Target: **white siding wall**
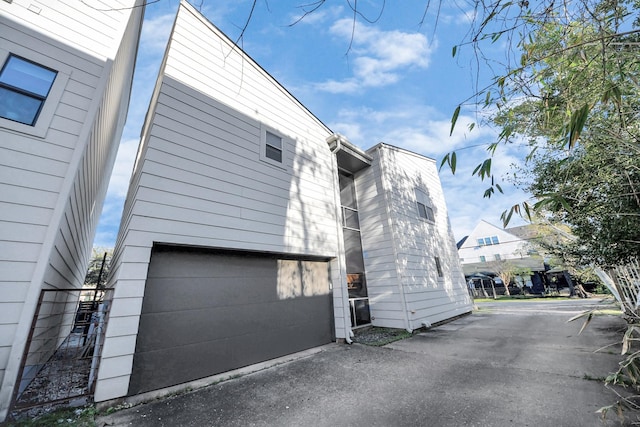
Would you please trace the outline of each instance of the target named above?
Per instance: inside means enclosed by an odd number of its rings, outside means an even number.
[[[389,212],[389,202],[387,198],[387,189],[383,187],[382,171],[380,163],[380,156],[374,155],[372,165],[356,175],[355,182],[359,213],[361,236],[365,267],[365,275],[366,279],[373,325],[386,327],[405,328],[407,323],[405,305],[399,284],[399,273],[397,263],[397,259]]]
[[[528,246],[527,242],[509,233],[503,229],[495,226],[485,221],[480,221],[459,250],[459,256],[462,260],[462,264],[478,263],[482,262],[480,256],[485,256],[485,262],[489,263],[496,260],[496,255],[499,255],[501,259],[519,259],[527,256]],[[497,236],[499,241],[499,245],[493,245],[479,246],[476,239]]]
[[[334,160],[325,141],[331,132],[302,106],[260,67],[230,44],[229,40],[187,4],[181,4],[161,75],[150,111],[130,186],[114,256],[110,281],[116,288],[95,395],[96,402],[127,395],[138,324],[151,250],[154,242],[297,254],[337,257],[338,237]],[[260,160],[262,125],[268,126],[286,137],[283,169]],[[332,262],[334,290],[337,294],[341,287],[334,282],[344,276],[338,264]],[[337,337],[345,337],[343,323],[336,318]],[[343,317],[343,306],[337,306],[338,314]]]
[[[12,3],[0,2],[0,53],[13,53],[60,71],[57,80],[63,78],[60,94],[49,96],[45,109],[52,103],[54,112],[48,125],[40,135],[16,131],[7,120],[0,119],[0,275],[0,414],[1,420],[6,414],[40,288],[68,288],[82,286],[97,220],[99,215],[125,119],[142,14],[140,7],[108,15],[76,2],[53,2],[42,4],[17,0]],[[33,3],[40,9],[39,15],[28,9]],[[84,26],[99,21],[94,30]],[[62,37],[59,29],[65,29],[68,37]],[[134,5],[132,1],[120,2],[124,6]],[[92,38],[101,39],[100,44],[92,44]],[[65,3],[73,4],[72,12]]]
[[[103,60],[108,58],[113,59],[115,56],[134,4],[142,2],[135,0],[86,0],[82,1],[74,0],[12,0],[12,3],[0,2],[0,14],[16,22],[20,22],[23,26],[39,33],[44,32],[52,40]]]
[[[373,323],[382,326],[404,327],[411,330],[421,327],[423,323],[433,323],[471,311],[470,301],[450,226],[444,197],[434,161],[410,152],[381,144],[368,152],[375,158],[370,173],[379,182],[374,185],[366,185],[367,190],[359,190],[362,230],[369,294],[372,304]],[[435,223],[419,218],[416,202],[416,189],[422,190],[435,214]],[[367,194],[373,188],[384,191],[385,202],[380,194],[371,199]],[[438,277],[434,257],[440,258],[444,277]],[[379,204],[386,202],[387,210],[381,210]],[[378,301],[388,301],[388,304],[378,304]],[[358,184],[358,189],[366,186]],[[371,269],[375,274],[369,275]]]

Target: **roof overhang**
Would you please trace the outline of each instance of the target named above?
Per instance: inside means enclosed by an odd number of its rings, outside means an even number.
[[[339,134],[332,134],[327,140],[330,149],[336,156],[338,167],[353,174],[371,165],[373,158],[369,155],[351,143],[343,136]]]

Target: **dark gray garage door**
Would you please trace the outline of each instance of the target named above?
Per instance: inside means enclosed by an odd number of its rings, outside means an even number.
[[[129,392],[130,395],[183,383],[285,355],[331,342],[333,338],[333,313],[327,261],[285,260],[266,255],[217,253],[162,247],[156,247],[153,251],[146,284]]]

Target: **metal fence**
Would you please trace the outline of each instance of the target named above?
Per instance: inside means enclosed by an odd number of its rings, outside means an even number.
[[[19,381],[13,395],[12,410],[20,410],[65,402],[90,401],[95,385],[95,380],[101,353],[106,320],[113,290],[77,289],[42,290],[34,316],[19,373]]]
[[[599,274],[600,278],[603,279],[620,303],[625,314],[636,317],[640,315],[639,311],[640,285],[640,264],[637,258],[624,265],[617,266],[607,271],[606,275]]]

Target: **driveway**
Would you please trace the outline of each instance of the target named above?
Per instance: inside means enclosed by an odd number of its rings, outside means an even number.
[[[615,401],[616,396],[598,380],[616,369],[619,359],[619,345],[594,354],[596,349],[619,341],[625,324],[619,317],[608,315],[597,316],[582,334],[578,335],[582,322],[565,322],[573,315],[596,304],[594,299],[548,302],[485,303],[473,314],[383,347],[331,344],[311,356],[191,392],[126,409],[98,419],[99,426],[458,426],[603,426],[596,409]],[[604,425],[621,425],[614,418]]]

